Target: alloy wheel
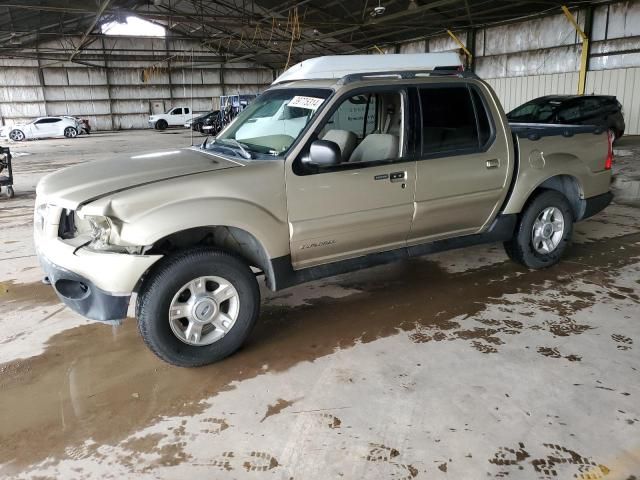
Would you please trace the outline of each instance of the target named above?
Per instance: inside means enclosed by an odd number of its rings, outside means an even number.
[[[171,301],[169,308],[169,322],[172,331],[177,338],[186,344],[198,346],[209,345],[219,340],[227,334],[235,324],[239,313],[240,297],[235,287],[226,279],[216,276],[197,277],[181,287]]]
[[[565,223],[564,217],[560,209],[552,206],[543,209],[537,217],[533,225],[532,232],[532,243],[535,251],[545,255],[554,251],[560,243],[564,235]]]

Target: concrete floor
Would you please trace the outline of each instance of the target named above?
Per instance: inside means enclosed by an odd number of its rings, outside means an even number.
[[[574,244],[562,263],[546,271],[529,271],[508,261],[500,245],[482,246],[430,256],[305,285],[275,294],[267,294],[259,323],[246,347],[226,361],[200,369],[178,369],[162,363],[145,348],[131,319],[118,328],[89,322],[61,306],[50,287],[43,286],[31,243],[31,221],[35,184],[42,175],[65,166],[113,155],[190,144],[185,131],[141,131],[13,144],[17,196],[12,200],[0,199],[0,327],[0,478],[51,478],[336,479],[482,479],[486,478],[561,479],[640,479],[640,140],[626,139],[617,147],[616,204],[576,228]]]

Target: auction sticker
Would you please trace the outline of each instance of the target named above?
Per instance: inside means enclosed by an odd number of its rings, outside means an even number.
[[[290,102],[288,103],[288,107],[295,107],[312,110],[316,110],[324,101],[324,99],[315,97],[303,96],[294,96]]]

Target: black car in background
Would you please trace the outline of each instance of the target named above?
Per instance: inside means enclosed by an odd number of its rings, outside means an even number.
[[[515,123],[536,123],[596,125],[604,127],[612,131],[617,139],[623,135],[625,128],[625,124],[621,105],[615,96],[583,95],[549,95],[534,99],[516,108],[507,114],[509,121]]]
[[[202,115],[197,117],[192,120],[191,125],[192,130],[208,134],[210,133],[215,135],[221,128],[221,116],[219,110],[215,110]],[[205,129],[204,126],[210,127],[212,128]]]

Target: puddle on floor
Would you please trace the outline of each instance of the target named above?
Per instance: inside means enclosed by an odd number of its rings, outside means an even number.
[[[53,289],[50,285],[46,285],[40,282],[27,284],[15,283],[11,281],[0,282],[0,302],[5,306],[19,303],[22,307],[26,304],[32,305],[36,304],[45,305],[53,305],[60,302]]]

